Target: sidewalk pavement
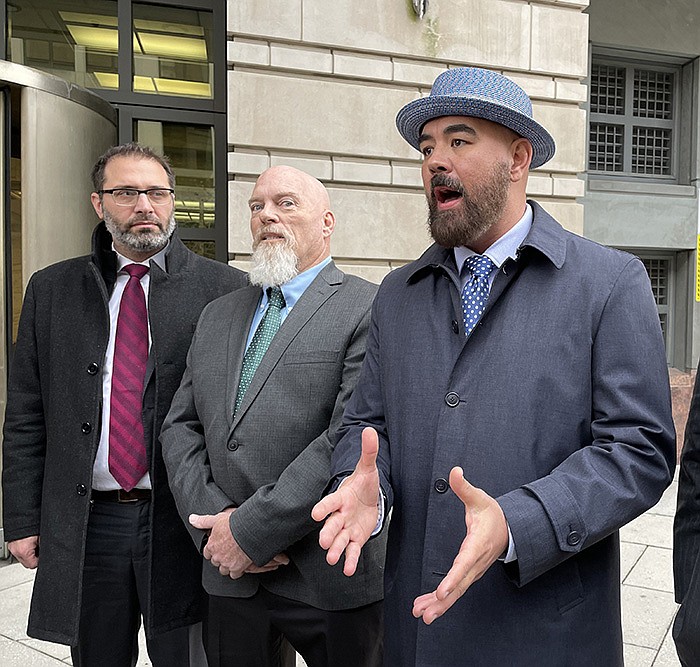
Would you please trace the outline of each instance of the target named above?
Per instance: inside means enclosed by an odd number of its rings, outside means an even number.
[[[677,606],[673,598],[672,563],[672,525],[676,502],[677,484],[675,479],[659,503],[653,508],[621,530],[621,554],[622,604],[626,667],[680,667],[671,636],[671,626]],[[68,647],[28,638],[25,632],[29,601],[34,574],[18,564],[0,560],[0,666],[5,667],[54,667],[71,663]],[[138,667],[144,667],[151,664],[147,657],[142,637],[142,647]],[[297,667],[303,667],[304,663],[300,658]]]

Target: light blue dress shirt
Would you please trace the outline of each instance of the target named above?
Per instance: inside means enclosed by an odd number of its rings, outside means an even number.
[[[519,221],[509,230],[484,251],[483,255],[488,256],[495,266],[489,277],[489,290],[492,285],[498,271],[508,258],[517,259],[518,250],[529,232],[533,222],[533,211],[529,204],[526,204],[525,212]],[[456,264],[460,272],[461,286],[462,290],[471,277],[467,272],[463,271],[465,259],[478,253],[466,247],[461,246],[454,249],[454,253]]]
[[[281,286],[281,288],[285,301],[285,307],[281,309],[281,322],[282,324],[301,296],[325,266],[327,266],[333,259],[329,256],[321,262],[301,273],[287,283]],[[270,286],[264,285],[261,300],[256,310],[249,332],[246,345],[246,350],[250,343],[255,332],[267,309],[269,300],[267,294],[267,288]]]

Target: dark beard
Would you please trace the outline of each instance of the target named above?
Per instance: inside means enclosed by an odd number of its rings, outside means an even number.
[[[431,180],[431,190],[428,196],[429,216],[428,221],[429,231],[433,239],[440,245],[446,248],[452,248],[460,246],[469,246],[485,234],[501,218],[507,202],[510,183],[509,169],[505,163],[496,163],[492,171],[491,178],[485,185],[473,186],[468,193],[459,180],[442,173],[436,174]],[[461,206],[445,211],[438,211],[433,189],[438,186],[443,186],[462,194]]]

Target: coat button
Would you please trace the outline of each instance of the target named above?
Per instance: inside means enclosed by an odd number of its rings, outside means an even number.
[[[91,375],[95,375],[98,373],[99,369],[99,365],[95,362],[91,362],[87,367],[87,373]]]
[[[435,490],[439,493],[444,493],[449,489],[449,484],[447,480],[443,478],[440,478],[435,481],[434,486]]]
[[[92,429],[92,427],[91,423],[87,422],[86,422],[81,425],[81,430],[83,434],[87,434],[91,433]]]
[[[581,536],[579,532],[575,531],[571,531],[567,537],[567,543],[571,546],[577,546],[581,541]]]
[[[448,392],[446,395],[444,400],[449,407],[455,407],[459,405],[460,399],[459,395],[454,392]]]
[[[85,485],[83,484],[77,484],[76,487],[76,491],[77,495],[81,496],[85,496],[87,493],[87,489]]]
[[[233,440],[227,443],[227,449],[230,451],[235,451],[239,448],[239,443],[235,440]]]
[[[453,320],[451,324],[453,332],[456,334],[460,333],[459,332],[459,328],[457,320]]]

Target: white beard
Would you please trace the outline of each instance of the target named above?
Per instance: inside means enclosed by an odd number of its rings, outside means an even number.
[[[286,238],[283,241],[260,241],[254,249],[252,256],[252,264],[248,274],[251,284],[259,286],[280,286],[287,283],[298,275],[298,258],[294,251],[295,244],[294,239]]]

